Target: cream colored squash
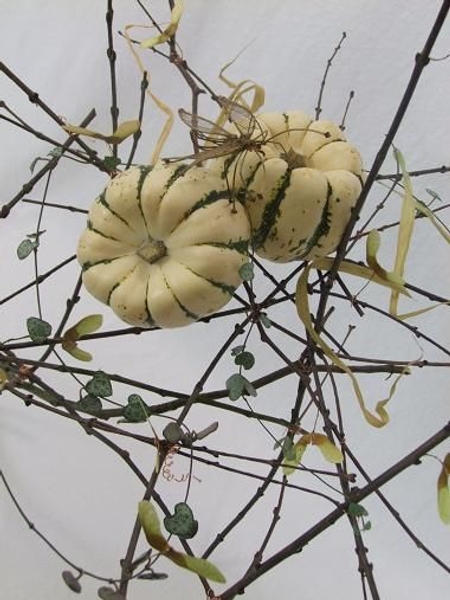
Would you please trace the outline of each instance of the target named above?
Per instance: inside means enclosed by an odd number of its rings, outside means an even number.
[[[109,305],[120,318],[131,325],[145,327],[176,327],[186,325],[217,311],[229,302],[235,290],[241,283],[240,269],[248,260],[247,249],[250,232],[249,222],[244,208],[237,203],[230,202],[228,189],[224,181],[205,168],[159,163],[153,168],[141,166],[131,168],[117,175],[95,201],[89,212],[88,224],[79,241],[77,256],[82,268],[83,283],[88,291],[101,302]]]
[[[283,113],[265,113],[257,116],[257,126],[252,136],[261,142],[259,149],[241,153],[235,156],[216,159],[210,167],[222,176],[246,206],[252,226],[252,247],[259,256],[275,262],[284,262],[303,259],[310,260],[324,256],[334,251],[339,243],[362,188],[363,168],[360,154],[346,139],[340,127],[330,121],[315,121],[299,110]]]

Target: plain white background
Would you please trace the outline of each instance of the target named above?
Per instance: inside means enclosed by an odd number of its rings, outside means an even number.
[[[228,73],[232,80],[252,79],[266,87],[266,110],[300,109],[314,112],[324,67],[344,30],[348,37],[333,65],[324,95],[322,117],[340,121],[350,90],[356,93],[347,121],[347,134],[370,166],[389,126],[411,72],[415,54],[421,50],[441,3],[431,0],[360,1],[254,0],[187,0],[178,40],[189,65],[220,93],[228,92],[216,77],[220,69],[246,47]],[[20,405],[4,393],[0,399],[0,464],[29,517],[60,550],[80,566],[108,577],[117,575],[142,491],[140,484],[118,458],[71,423]],[[98,115],[91,127],[101,131],[110,130],[110,93],[106,52],[105,2],[81,0],[75,2],[0,0],[0,58],[59,115],[76,124],[94,107]],[[449,418],[448,379],[444,369],[417,369],[401,382],[390,408],[391,423],[381,431],[371,429],[362,419],[348,381],[341,380],[349,444],[373,478],[443,426]],[[86,345],[95,357],[90,367],[121,374],[188,394],[234,323],[217,321],[210,324]],[[247,590],[248,599],[281,597],[355,599],[362,598],[352,535],[344,519],[307,547]],[[449,576],[422,553],[374,498],[365,502],[374,528],[365,537],[382,599],[446,598]],[[60,579],[64,564],[25,526],[6,493],[0,488],[1,551],[0,576],[2,597],[18,600],[74,597]],[[449,164],[449,60],[429,64],[395,141],[411,170]],[[443,561],[449,561],[449,530],[437,518],[435,491],[439,463],[428,457],[382,490],[415,532]],[[191,545],[199,554],[254,492],[259,482],[196,465],[190,500],[201,526]],[[349,323],[357,325],[349,347],[356,354],[406,360],[446,360],[437,350],[381,318],[358,319],[354,312],[341,309],[333,318],[333,332],[342,339]],[[0,203],[8,201],[29,177],[31,161],[51,150],[48,145],[0,121]],[[449,297],[447,246],[426,221],[418,223],[407,268],[408,281]],[[242,574],[267,529],[277,498],[277,489],[268,492],[244,526],[235,531],[212,557],[232,582]],[[201,407],[190,413],[189,426],[198,430],[218,418],[221,424],[210,446],[273,459],[273,443],[255,421],[247,422]],[[32,261],[18,262],[14,248],[35,228],[37,208],[24,203],[0,224],[2,244],[0,294],[2,298],[34,278]],[[82,215],[47,209],[39,261],[43,272],[73,253],[86,218]],[[47,200],[88,208],[107,181],[98,171],[67,163],[56,170]],[[268,549],[270,555],[332,509],[325,501],[298,492],[287,495],[279,527]],[[171,574],[169,580],[131,587],[130,600],[204,598],[195,577],[160,561],[157,568]],[[140,75],[123,39],[115,37],[121,120],[137,117]],[[174,108],[189,107],[189,91],[173,67],[149,53],[146,57],[153,92]],[[61,141],[66,139],[58,127],[4,76],[0,77],[0,98],[34,127]],[[74,262],[42,287],[44,318],[57,324],[79,272]],[[37,311],[33,289],[0,308],[2,340],[25,334],[25,319]],[[255,402],[254,408],[287,415],[297,386],[294,376],[267,387]],[[147,162],[162,123],[161,115],[148,103],[137,162]],[[415,324],[443,344],[448,342],[449,321],[444,307],[415,319]],[[70,322],[95,311],[104,314],[104,330],[122,326],[111,312],[84,293]],[[145,24],[146,18],[132,0],[116,0],[115,30],[131,23]],[[417,197],[428,200],[425,188],[435,189],[445,201],[449,194],[448,174],[413,180]],[[257,358],[254,377],[283,365],[255,339],[251,341]],[[391,381],[360,377],[370,406],[387,395]],[[178,123],[165,149],[165,155],[189,153],[188,131]],[[150,474],[154,456],[150,449],[127,443],[141,469]],[[206,388],[221,389],[234,367],[228,355]],[[184,498],[181,484],[164,482],[159,491],[170,505]],[[273,316],[302,336],[302,328],[292,309],[285,307]],[[396,232],[385,232],[379,259],[391,265]],[[432,55],[439,58],[450,51],[450,27],[447,22]],[[374,225],[397,219],[401,205],[395,197]],[[76,398],[78,385],[52,374],[50,382],[63,386],[67,397]],[[372,286],[363,297],[386,307],[389,294]],[[167,20],[167,3],[160,0],[147,4],[159,21]],[[94,598],[99,583],[83,578],[83,597]],[[383,197],[384,189],[376,187],[368,200],[367,215]],[[400,307],[405,312],[427,304],[414,296]],[[130,391],[116,384],[114,397],[122,403]],[[202,98],[201,115],[214,115],[214,106]],[[180,458],[173,468],[181,474],[187,471],[188,463]],[[300,351],[289,341],[285,350],[293,359]],[[396,170],[391,155],[383,167],[383,173]],[[434,451],[441,459],[450,449],[448,442]],[[277,277],[289,270],[275,265],[272,270]],[[42,182],[30,196],[42,198]],[[255,285],[262,295],[267,285],[259,280]],[[151,436],[145,423],[135,429]],[[100,153],[107,150],[100,142],[94,145]],[[148,403],[159,399],[143,394]]]

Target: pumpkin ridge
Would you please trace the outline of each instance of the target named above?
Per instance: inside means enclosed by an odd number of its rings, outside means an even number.
[[[216,191],[218,190],[213,190],[209,192],[188,209],[184,214],[182,218],[179,223],[175,226],[174,230],[184,221],[188,219],[191,214],[195,213],[198,209],[204,208],[213,203],[219,200],[228,198],[230,195],[228,190]]]
[[[147,282],[146,288],[145,303],[145,308],[147,313],[146,322],[147,323],[151,326],[156,326],[156,324],[152,316],[150,309],[148,305],[148,293],[150,285],[150,278]]]
[[[316,245],[320,247],[319,241],[321,237],[325,236],[329,233],[330,229],[330,213],[329,208],[330,200],[332,193],[332,187],[328,181],[328,188],[327,197],[322,213],[321,218],[311,237],[309,239],[307,243],[306,248],[302,254],[299,258],[300,259],[308,255],[308,254]]]
[[[92,231],[103,237],[103,238],[113,240],[111,241],[121,242],[121,240],[116,238],[112,236],[109,236],[99,230],[93,226],[92,222],[88,219],[87,225],[87,229]]]
[[[144,183],[146,178],[152,170],[154,168],[151,166],[140,165],[136,168],[138,168],[140,172],[140,176],[137,185],[137,194],[138,204],[141,216],[147,230],[148,231],[147,223],[145,219],[144,212],[142,206],[142,191]]]
[[[212,279],[205,277],[191,268],[185,264],[181,263],[185,269],[192,273],[198,277],[209,283],[213,286],[219,289],[230,296],[233,295],[236,289],[236,286],[228,285]]]
[[[174,172],[170,177],[167,182],[164,191],[163,196],[166,194],[169,189],[175,182],[178,178],[182,176],[188,171],[189,167],[189,165],[182,164],[177,167],[176,168]]]
[[[243,255],[246,256],[248,255],[248,241],[241,239],[236,241],[224,242],[216,242],[212,241],[208,242],[203,242],[199,244],[194,244],[195,246],[199,246],[208,245],[214,247],[234,250]]]
[[[106,200],[106,188],[100,195],[97,199],[97,203],[98,202],[104,206],[113,216],[117,218],[125,224],[130,230],[131,231],[133,231],[126,220],[118,213],[112,209]]]
[[[106,259],[101,259],[97,261],[88,261],[82,264],[82,272],[86,272],[87,271],[91,268],[96,266],[102,264],[104,265],[109,264],[116,260],[123,258],[123,256],[128,256],[133,254],[133,252],[131,252],[126,255],[121,255],[114,257]]]
[[[263,246],[272,228],[280,206],[285,196],[285,193],[290,184],[291,174],[291,170],[286,170],[281,179],[280,185],[276,190],[275,196],[266,204],[262,217],[261,224],[254,236],[252,242],[254,247],[257,248]]]
[[[174,293],[172,289],[164,278],[167,284],[167,286],[171,293],[175,301],[188,318],[194,321],[197,321],[200,317],[200,315],[197,315],[189,310],[188,308],[183,305]]]

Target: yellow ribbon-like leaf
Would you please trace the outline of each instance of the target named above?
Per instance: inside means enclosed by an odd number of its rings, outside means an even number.
[[[442,302],[420,309],[399,315],[397,315],[398,318],[402,320],[406,320],[413,317],[421,315],[441,306],[448,305],[450,305],[450,301],[445,301],[447,302]]]
[[[168,543],[161,530],[160,521],[156,511],[152,503],[148,501],[140,501],[138,507],[138,517],[149,545],[174,563],[181,567],[196,573],[206,579],[221,583],[225,583],[226,579],[219,569],[212,563],[204,559],[190,556],[176,550]]]
[[[415,206],[416,210],[428,218],[433,225],[444,239],[448,243],[450,243],[450,235],[448,231],[439,221],[436,217],[434,213],[422,202],[416,199],[415,200]]]
[[[63,129],[68,133],[74,135],[81,135],[101,140],[110,144],[118,144],[137,132],[140,127],[140,121],[138,120],[123,121],[112,134],[108,135],[85,128],[76,126],[69,124],[63,126]]]
[[[339,272],[355,276],[388,288],[392,290],[398,290],[400,294],[410,297],[409,291],[402,287],[399,287],[390,280],[379,277],[372,268],[347,260],[342,260],[339,266]],[[314,261],[311,266],[319,270],[327,271],[331,268],[334,262],[334,258],[328,257],[324,257]]]
[[[173,126],[174,120],[174,114],[170,107],[152,93],[149,87],[145,91],[146,95],[156,104],[157,108],[163,112],[166,116],[165,122],[162,129],[149,162],[152,166],[158,161],[163,148],[169,136]],[[142,26],[131,24],[125,27],[124,32],[124,36],[127,42],[129,50],[132,54],[141,73],[147,78],[148,84],[150,80],[149,74],[135,48],[129,33],[133,28],[147,28],[147,26]]]
[[[148,39],[141,42],[141,47],[147,49],[163,43],[167,41],[176,33],[183,11],[183,4],[182,0],[176,0],[173,9],[171,13],[171,19],[169,24],[165,30],[161,33],[153,37]]]
[[[401,291],[406,292],[404,287],[405,283],[404,279],[394,272],[388,272],[378,263],[377,255],[381,242],[381,237],[378,230],[372,230],[367,237],[366,248],[366,259],[369,266],[379,278],[391,284],[390,287],[397,292]]]
[[[298,281],[296,291],[296,305],[298,314],[311,338],[323,351],[333,364],[342,370],[350,377],[356,397],[362,412],[367,422],[374,427],[380,428],[386,425],[389,421],[389,416],[385,408],[386,401],[378,402],[375,408],[377,416],[370,412],[366,407],[363,395],[356,378],[351,370],[333,351],[318,334],[315,330],[310,315],[307,286],[309,273],[312,267],[316,263],[312,263],[305,268]]]
[[[407,171],[403,155],[398,149],[394,149],[394,154],[403,176],[404,192],[397,241],[397,245],[395,263],[393,273],[397,276],[401,278],[403,277],[407,255],[411,241],[415,222],[416,203],[414,199],[410,177]],[[392,315],[398,315],[398,303],[399,295],[398,291],[394,290],[391,295],[389,310]]]
[[[437,498],[439,515],[442,521],[446,524],[450,524],[450,488],[449,484],[450,472],[450,452],[445,458],[442,465],[442,469],[438,478],[437,485]]]

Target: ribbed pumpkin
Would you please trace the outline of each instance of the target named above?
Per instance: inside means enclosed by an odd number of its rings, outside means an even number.
[[[284,262],[303,259],[310,260],[325,256],[336,249],[351,215],[351,211],[362,189],[363,171],[361,158],[358,152],[346,139],[340,127],[330,121],[315,121],[299,110],[283,113],[264,113],[256,117],[257,123],[253,136],[263,141],[259,151],[242,152],[237,156],[216,159],[210,167],[224,178],[233,189],[239,193],[247,209],[252,227],[252,244],[256,254],[271,261]]]
[[[77,256],[82,268],[83,283],[88,291],[97,299],[110,306],[121,319],[132,325],[146,327],[176,327],[186,325],[217,311],[227,303],[241,282],[240,269],[248,260],[247,251],[250,229],[248,218],[243,207],[230,201],[226,182],[205,168],[159,163],[153,168],[143,166],[133,167],[117,175],[95,201],[89,212],[88,224],[79,241]]]

